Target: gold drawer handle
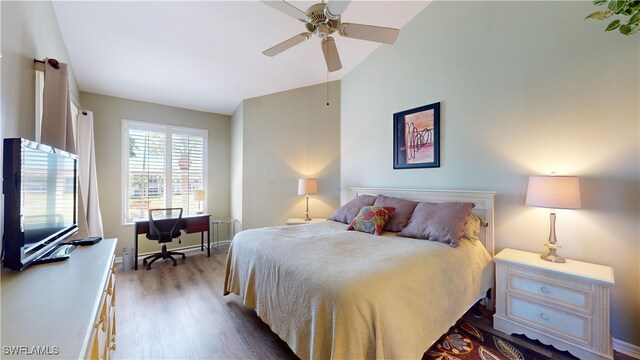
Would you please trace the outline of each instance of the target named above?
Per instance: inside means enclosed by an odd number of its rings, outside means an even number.
[[[545,320],[549,320],[549,315],[545,313],[540,313],[540,315],[539,315],[541,319]]]
[[[540,287],[542,288],[540,289],[543,294],[549,294],[551,292],[548,288],[543,286],[544,287]]]

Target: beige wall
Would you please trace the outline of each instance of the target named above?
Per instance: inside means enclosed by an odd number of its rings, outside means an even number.
[[[35,139],[35,76],[33,59],[54,58],[70,65],[70,85],[73,96],[78,97],[78,90],[66,47],[63,41],[51,2],[34,2],[0,1],[0,52],[2,56],[0,63],[0,71],[2,78],[0,93],[0,117],[1,121],[0,132],[1,137],[21,137],[31,139]],[[4,205],[0,201],[0,215],[4,210]],[[0,233],[4,224],[0,222]],[[3,149],[0,145],[0,157]]]
[[[434,2],[402,29],[397,43],[391,47],[383,46],[342,80],[341,184],[343,203],[351,196],[345,189],[350,186],[376,186],[443,189],[496,190],[496,250],[509,247],[541,253],[548,234],[549,218],[547,210],[524,206],[528,175],[555,173],[580,176],[583,210],[558,210],[557,233],[562,253],[570,258],[613,266],[616,280],[612,295],[612,331],[615,338],[640,346],[640,128],[640,42],[638,38],[603,32],[604,23],[582,20],[594,9],[591,2]],[[434,102],[441,102],[441,167],[436,169],[392,170],[392,113]]]
[[[116,255],[120,257],[123,247],[133,247],[133,225],[122,226],[122,163],[121,159],[122,119],[181,126],[208,130],[208,212],[214,217],[229,217],[230,198],[229,189],[230,171],[229,167],[230,151],[230,116],[214,114],[94,94],[81,91],[80,99],[85,109],[93,111],[99,196],[104,228],[105,237],[114,237],[119,239]],[[174,241],[171,246],[174,247],[200,244],[199,234],[183,235],[181,245]],[[144,236],[140,236],[140,253],[153,252],[159,249],[157,242],[147,241]],[[226,238],[226,233],[221,230],[221,237]]]
[[[45,1],[22,2],[18,1],[1,1],[0,5],[1,9],[1,28],[2,82],[1,86],[2,106],[1,111],[2,119],[3,137],[21,137],[34,139],[35,135],[34,119],[35,115],[35,76],[33,59],[55,58],[60,61],[68,64],[71,68],[69,81],[72,94],[78,99],[78,89],[68,55],[51,2]]]
[[[243,100],[241,116],[234,115],[241,123],[241,130],[234,129],[235,135],[241,131],[242,147],[242,172],[240,178],[243,185],[233,183],[234,189],[242,189],[241,199],[242,203],[241,217],[242,228],[246,229],[267,226],[284,225],[289,217],[303,217],[305,205],[304,197],[297,195],[297,178],[313,177],[318,179],[318,194],[309,196],[310,217],[328,217],[339,204],[340,154],[340,82],[330,82],[329,87],[329,97],[330,107],[326,105],[327,84],[316,85],[250,99]],[[234,136],[234,142],[239,138]]]

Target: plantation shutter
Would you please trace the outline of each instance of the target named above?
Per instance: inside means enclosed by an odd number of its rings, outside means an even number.
[[[194,200],[194,191],[200,189],[204,189],[204,137],[198,134],[180,133],[176,131],[172,137],[172,183],[173,181],[172,202],[173,206],[182,207],[186,213],[194,213],[199,211],[199,203]]]
[[[202,202],[194,199],[195,190],[206,190],[206,177],[207,131],[203,130],[169,126],[123,120],[123,179],[125,183],[124,198],[124,224],[131,223],[137,218],[147,218],[149,209],[178,207],[183,208],[184,214],[192,214],[206,210],[206,201]]]
[[[134,218],[147,217],[148,209],[153,208],[167,208],[165,192],[167,179],[166,158],[167,148],[165,132],[134,128],[130,128],[128,132],[128,168],[128,185],[126,222],[131,222]]]

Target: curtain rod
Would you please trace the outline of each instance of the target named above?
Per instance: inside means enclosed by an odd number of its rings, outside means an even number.
[[[36,69],[37,70],[44,71],[44,67],[45,61],[43,60],[39,60],[34,58],[34,65]],[[59,69],[59,64],[58,60],[51,58],[52,59],[48,59],[47,61],[50,65],[56,69]]]

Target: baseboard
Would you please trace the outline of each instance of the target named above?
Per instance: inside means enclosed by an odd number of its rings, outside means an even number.
[[[193,245],[182,247],[172,248],[168,250],[179,251],[184,252],[186,256],[191,256],[200,253],[201,245],[197,244],[198,245]],[[220,240],[218,246],[228,246],[231,242],[231,240]],[[154,251],[152,252],[142,253],[138,254],[138,258],[153,254],[159,251]],[[115,259],[115,263],[122,263],[122,256],[117,256]],[[214,244],[212,244],[211,249],[213,250],[215,249]],[[206,250],[206,244],[205,247]]]
[[[613,349],[618,352],[632,357],[640,360],[640,346],[632,344],[613,338]]]

